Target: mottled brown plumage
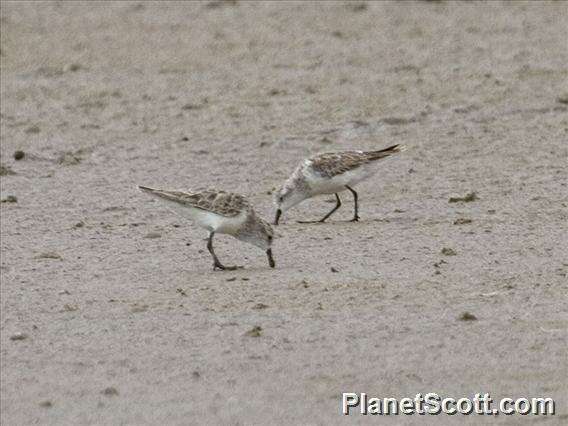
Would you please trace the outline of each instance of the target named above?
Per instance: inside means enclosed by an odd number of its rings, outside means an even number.
[[[234,217],[243,211],[251,208],[250,203],[241,195],[213,189],[200,190],[184,192],[178,191],[153,190],[154,194],[165,199],[182,205],[186,205],[215,213],[227,217]]]
[[[346,151],[335,153],[326,153],[317,155],[308,159],[311,167],[314,171],[324,177],[330,178],[358,168],[362,165],[387,157],[392,154],[399,151],[399,145],[395,145],[379,151],[370,151],[366,152],[360,151]]]
[[[187,218],[208,231],[209,235],[207,247],[214,260],[214,269],[225,269],[232,270],[238,268],[234,266],[225,266],[218,260],[213,247],[213,238],[216,233],[231,235],[240,240],[254,245],[266,251],[270,267],[275,266],[271,247],[274,235],[271,225],[258,216],[250,202],[241,195],[213,189],[208,189],[185,192],[180,191],[156,189],[139,185],[139,189],[163,202],[176,213]]]
[[[276,212],[274,224],[277,224],[282,213],[306,199],[322,194],[335,194],[336,200],[336,206],[318,222],[323,222],[341,206],[341,201],[338,193],[347,190],[351,192],[354,198],[354,212],[353,221],[359,221],[358,208],[358,196],[353,187],[362,181],[374,175],[378,170],[376,161],[400,152],[404,150],[404,146],[394,145],[385,149],[374,151],[349,151],[326,153],[320,154],[303,160],[294,171],[275,195]]]

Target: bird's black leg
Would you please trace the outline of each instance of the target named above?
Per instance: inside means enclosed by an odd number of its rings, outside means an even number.
[[[356,191],[350,187],[348,186],[345,187],[353,194],[354,200],[354,216],[352,220],[350,221],[354,222],[357,222],[360,218],[358,214],[358,195]]]
[[[228,270],[235,270],[239,268],[238,266],[225,266],[221,264],[214,251],[213,244],[213,240],[214,232],[210,232],[208,240],[207,247],[212,256],[214,260],[214,262],[213,269]]]
[[[316,221],[298,221],[298,223],[322,223],[332,215],[336,210],[340,208],[341,204],[341,201],[338,194],[336,192],[335,194],[336,200],[336,204],[334,208],[321,219]]]

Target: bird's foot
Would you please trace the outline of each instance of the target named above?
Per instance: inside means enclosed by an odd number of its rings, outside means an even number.
[[[217,270],[217,269],[221,270],[232,271],[239,269],[243,269],[244,267],[239,265],[229,266],[222,265],[221,263],[214,263],[213,268],[213,270]]]
[[[244,269],[244,266],[239,265],[235,265],[233,266],[226,266],[225,269],[226,270],[232,271],[240,269]]]

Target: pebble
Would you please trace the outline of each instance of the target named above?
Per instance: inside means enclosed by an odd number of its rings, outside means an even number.
[[[568,93],[566,93],[561,95],[557,98],[557,102],[560,103],[564,104],[568,104]]]
[[[65,72],[75,72],[83,68],[82,67],[80,64],[76,63],[66,64],[63,70]]]
[[[469,312],[464,312],[459,316],[459,320],[464,321],[473,321],[477,320],[477,317]]]
[[[78,310],[79,309],[77,305],[69,304],[65,304],[61,312],[73,312]]]
[[[442,254],[448,256],[453,256],[457,255],[457,252],[454,250],[450,248],[444,247],[441,251]]]
[[[349,3],[348,6],[351,11],[356,12],[362,12],[367,10],[368,6],[366,3],[362,2],[363,3]]]
[[[161,238],[161,234],[157,232],[150,232],[144,236],[144,238],[153,239],[157,238]]]
[[[2,176],[15,175],[16,173],[8,166],[0,165],[0,176]]]
[[[56,161],[58,164],[67,166],[72,165],[76,165],[80,163],[82,159],[73,153],[69,152],[64,152],[66,153],[63,153],[58,157]]]
[[[12,195],[8,195],[8,196],[0,201],[3,203],[17,203],[17,197]]]
[[[148,307],[147,305],[136,305],[132,307],[131,310],[132,313],[139,313],[147,311]]]
[[[10,335],[10,340],[15,341],[24,340],[28,338],[28,335],[24,333],[16,333],[11,336]]]
[[[58,254],[55,252],[44,252],[35,257],[38,259],[49,259],[62,260],[62,256]]]
[[[119,394],[118,390],[114,387],[107,387],[101,392],[103,395],[110,396],[115,396]]]
[[[253,328],[245,333],[246,336],[253,337],[260,337],[262,334],[262,328],[259,326],[254,326]]]
[[[449,203],[466,202],[470,202],[474,201],[478,199],[477,195],[475,192],[471,192],[462,197],[450,197],[449,199]]]
[[[183,105],[181,109],[184,110],[197,110],[203,108],[203,106],[198,104],[188,103],[184,105]]]

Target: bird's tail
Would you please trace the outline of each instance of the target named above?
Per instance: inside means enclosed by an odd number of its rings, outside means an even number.
[[[407,148],[403,145],[397,144],[381,150],[375,151],[371,151],[365,152],[365,153],[370,161],[376,160],[388,157],[394,154],[404,151]]]
[[[161,190],[139,185],[138,187],[141,191],[146,193],[159,199],[171,201],[176,201],[176,194],[172,191]]]
[[[138,185],[138,189],[142,190],[143,192],[147,192],[151,193],[157,191],[154,189],[149,187]]]

